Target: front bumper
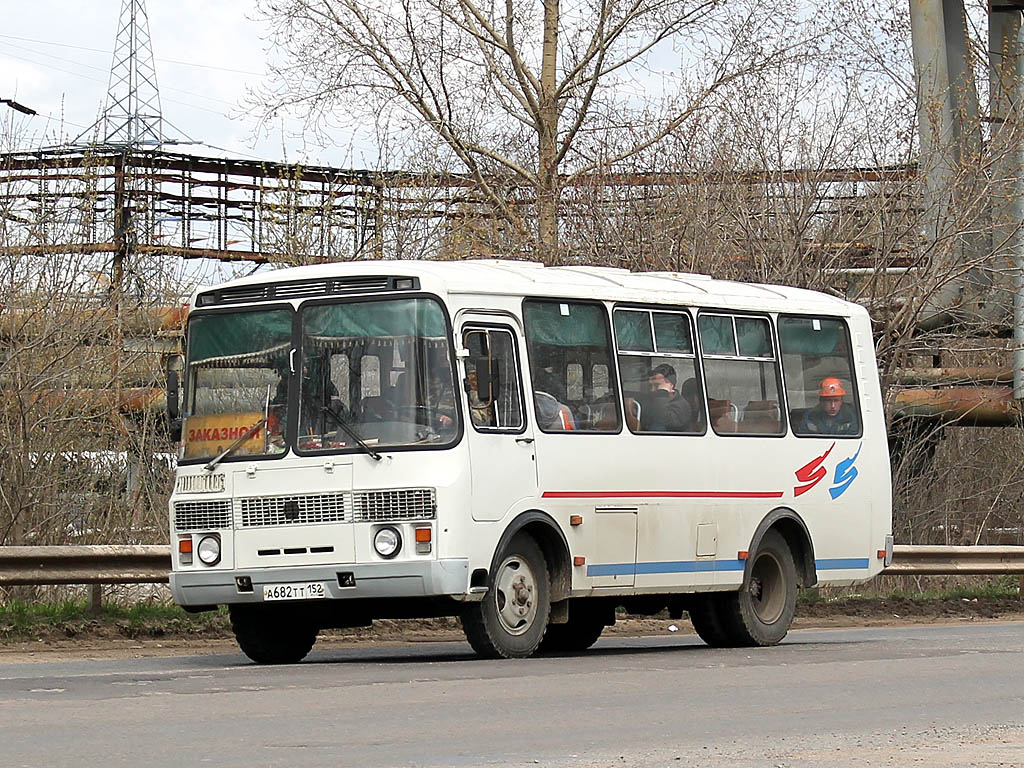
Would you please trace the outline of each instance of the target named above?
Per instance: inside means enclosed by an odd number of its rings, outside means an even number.
[[[172,572],[169,577],[174,602],[184,606],[203,606],[263,602],[263,586],[271,584],[321,582],[325,584],[328,599],[386,598],[452,596],[467,594],[469,580],[469,561],[465,559],[443,559],[417,562],[326,565],[251,570],[215,570]],[[252,592],[239,591],[235,579],[242,576],[251,578]],[[341,574],[352,575],[355,586],[341,587]]]

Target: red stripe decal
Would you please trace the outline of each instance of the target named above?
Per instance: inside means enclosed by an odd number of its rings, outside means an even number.
[[[651,498],[781,498],[785,493],[780,491],[613,491],[547,491],[542,494],[542,498],[570,498],[579,499],[602,498],[638,498],[642,497]]]

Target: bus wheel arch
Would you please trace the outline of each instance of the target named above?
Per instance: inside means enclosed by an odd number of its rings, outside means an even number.
[[[531,536],[540,548],[548,566],[550,585],[550,599],[553,604],[568,599],[571,591],[571,563],[568,543],[563,532],[551,516],[540,510],[528,510],[516,516],[506,528],[499,540],[493,554],[489,573],[493,575],[501,557],[514,537],[521,532]]]
[[[753,559],[765,535],[771,530],[777,531],[785,540],[792,554],[796,570],[799,587],[807,588],[817,585],[817,577],[813,544],[806,524],[797,512],[784,506],[773,510],[763,518],[752,537],[748,550],[750,556],[747,561],[744,573],[744,584],[749,583]]]

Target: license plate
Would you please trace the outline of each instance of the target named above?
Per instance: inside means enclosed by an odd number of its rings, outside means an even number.
[[[319,599],[327,597],[324,582],[310,582],[304,583],[272,584],[263,586],[263,599],[267,601],[290,600]]]

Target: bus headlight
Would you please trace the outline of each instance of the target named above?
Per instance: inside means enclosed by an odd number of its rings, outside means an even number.
[[[196,553],[199,560],[204,564],[208,566],[216,565],[219,561],[221,556],[221,547],[219,537],[210,535],[201,538],[196,549]]]
[[[402,543],[401,535],[397,529],[393,527],[385,527],[380,529],[375,533],[373,541],[374,548],[381,557],[388,559],[392,558],[398,554],[401,549]]]

